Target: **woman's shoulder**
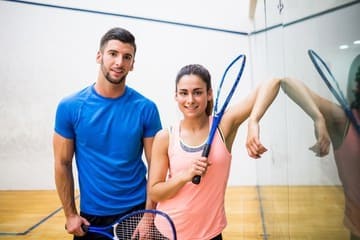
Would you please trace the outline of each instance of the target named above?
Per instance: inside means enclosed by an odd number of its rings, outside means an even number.
[[[155,138],[159,140],[157,141],[164,141],[166,140],[167,142],[170,136],[170,129],[168,128],[164,128],[160,130],[156,133]]]
[[[169,129],[167,128],[162,128],[164,129],[159,130],[156,135],[156,136],[163,137],[165,136],[169,136]]]

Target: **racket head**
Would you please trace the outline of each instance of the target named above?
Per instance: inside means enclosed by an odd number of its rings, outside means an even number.
[[[332,93],[339,103],[343,108],[344,109],[350,109],[349,105],[339,86],[338,82],[333,75],[328,66],[325,62],[314,50],[310,49],[309,48],[308,53],[308,54],[315,68]]]
[[[337,100],[339,104],[340,104],[346,115],[353,124],[359,134],[360,134],[360,125],[353,114],[349,104],[342,91],[338,83],[338,82],[333,75],[328,66],[325,62],[314,50],[310,49],[309,48],[308,53],[308,54],[315,68],[333,95]]]
[[[213,114],[213,119],[208,138],[206,144],[210,146],[207,152],[210,152],[210,147],[217,128],[226,109],[239,83],[244,70],[246,61],[246,57],[244,54],[240,54],[228,65],[223,74],[218,86],[214,105]],[[203,154],[203,156],[208,156],[208,154]]]
[[[246,61],[246,57],[244,54],[240,54],[234,59],[232,61],[227,67],[224,72],[218,86],[216,93],[213,112],[214,116],[218,116],[222,115],[225,111],[239,83],[244,70]],[[221,121],[221,117],[220,118]]]
[[[158,210],[149,209],[147,210],[140,210],[132,212],[122,217],[118,222],[113,225],[113,233],[116,239],[120,240],[139,239],[139,234],[134,233],[137,228],[143,233],[145,233],[145,238],[141,238],[144,239],[173,240],[177,240],[175,226],[171,218],[165,213]]]

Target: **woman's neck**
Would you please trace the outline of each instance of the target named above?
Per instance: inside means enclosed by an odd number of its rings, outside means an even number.
[[[191,146],[197,146],[203,143],[207,138],[209,131],[209,116],[205,116],[200,118],[184,119],[180,122],[179,133],[179,135],[183,142]]]

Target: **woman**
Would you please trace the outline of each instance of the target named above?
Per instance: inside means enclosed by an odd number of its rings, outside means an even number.
[[[231,161],[231,150],[239,125],[248,118],[258,92],[258,88],[243,100],[230,107],[224,114],[214,138],[208,158],[201,157],[202,150],[208,135],[212,120],[213,95],[210,74],[203,66],[196,64],[183,66],[176,78],[175,99],[184,118],[169,128],[159,131],[155,137],[153,145],[149,181],[149,194],[151,199],[158,203],[157,208],[169,214],[174,221],[179,239],[206,240],[222,240],[222,232],[226,225],[226,219],[224,207],[224,199]],[[192,178],[197,175],[202,176],[200,184],[196,185],[192,183]],[[258,154],[263,154],[267,150],[262,147]]]

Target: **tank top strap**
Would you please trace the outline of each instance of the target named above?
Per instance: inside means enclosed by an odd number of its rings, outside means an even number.
[[[169,140],[168,151],[169,156],[172,156],[174,149],[175,145],[179,140],[179,121],[168,127],[169,136]]]

